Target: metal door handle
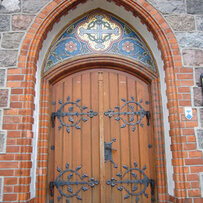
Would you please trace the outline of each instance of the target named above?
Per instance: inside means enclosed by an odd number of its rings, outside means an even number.
[[[113,160],[112,157],[112,151],[117,151],[117,149],[113,148],[112,147],[113,142],[116,142],[116,138],[113,138],[111,142],[104,142],[104,146],[105,158],[105,162],[108,160],[113,163],[115,169],[116,167],[117,169],[117,166]]]

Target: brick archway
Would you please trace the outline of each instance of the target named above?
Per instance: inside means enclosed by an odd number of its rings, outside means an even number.
[[[182,67],[181,58],[179,51],[177,42],[171,30],[163,18],[156,9],[151,6],[147,1],[143,0],[134,1],[134,0],[125,1],[111,0],[116,4],[123,7],[133,13],[133,15],[138,16],[153,34],[158,43],[164,63],[164,68],[166,75],[166,79],[170,125],[170,134],[172,137],[174,145],[172,146],[173,154],[173,162],[176,167],[174,174],[174,180],[176,184],[175,195],[178,198],[185,198],[187,194],[185,182],[179,186],[178,185],[181,180],[185,180],[184,171],[182,164],[182,141],[180,137],[181,133],[181,126],[187,126],[187,120],[183,123],[180,118],[181,114],[183,110],[178,107],[178,102],[181,102],[178,96],[178,87],[176,81],[176,75]],[[20,105],[20,109],[13,114],[20,118],[17,127],[20,139],[22,143],[22,147],[19,149],[19,153],[27,152],[32,150],[31,144],[32,134],[34,99],[35,74],[37,69],[37,62],[43,41],[46,39],[47,33],[51,30],[54,23],[60,20],[61,17],[72,9],[75,9],[79,3],[85,3],[85,1],[73,0],[74,1],[56,0],[46,6],[36,18],[30,29],[26,35],[23,42],[18,60],[18,69],[10,70],[9,74],[13,74],[13,77],[23,73],[24,77],[15,86],[11,82],[10,85],[11,89],[18,87],[22,89],[19,105]],[[46,129],[41,128],[42,134],[38,143],[39,149],[42,153],[39,153],[38,158],[37,184],[38,190],[37,196],[42,196],[35,202],[43,202],[46,195],[46,191],[45,188],[38,188],[46,186],[41,182],[45,182],[46,174],[46,169],[40,169],[41,167],[46,166],[46,162],[43,161],[48,159],[43,153],[44,149],[46,153],[47,143],[47,134]],[[19,168],[22,168],[19,172],[19,193],[17,197],[17,201],[25,201],[30,199],[30,191],[25,188],[24,183],[20,180],[24,178],[29,183],[29,177],[31,165],[31,161],[21,161]],[[44,96],[41,100],[41,104],[44,108],[48,107],[46,95],[48,90],[48,88],[45,83],[43,92]],[[40,118],[40,125],[45,122],[47,123],[49,118],[45,115]],[[163,194],[163,201],[168,196]],[[8,82],[12,80],[11,76],[8,80]],[[11,91],[11,103],[12,101],[12,89]],[[4,129],[10,131],[4,125]]]

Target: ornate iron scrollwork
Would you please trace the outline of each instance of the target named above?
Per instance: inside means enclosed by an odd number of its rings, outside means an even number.
[[[62,171],[58,166],[57,168],[57,172],[58,170],[59,174],[55,181],[50,182],[50,192],[52,197],[53,195],[53,189],[55,185],[60,194],[58,197],[58,201],[64,196],[66,199],[67,203],[70,203],[70,198],[75,197],[79,200],[83,200],[82,199],[79,195],[79,192],[84,191],[84,192],[88,190],[89,188],[93,188],[94,186],[99,184],[99,181],[98,181],[93,178],[91,178],[86,181],[83,180],[89,176],[85,174],[81,175],[77,172],[81,169],[81,166],[78,166],[75,170],[71,169],[69,169],[69,163],[66,164],[66,169]],[[75,192],[73,191],[72,186],[75,185],[83,185]],[[72,179],[74,175],[80,178],[80,181],[76,180],[75,181],[73,180]],[[64,178],[64,173],[66,177],[67,176],[68,179],[66,180],[61,180],[61,178]],[[62,187],[67,186],[67,190],[62,189],[64,188]],[[69,192],[67,193],[63,192],[65,191]]]
[[[145,111],[141,105],[142,101],[141,99],[139,102],[136,102],[134,98],[135,97],[131,97],[131,101],[127,101],[126,99],[121,99],[124,103],[121,107],[117,106],[113,109],[115,110],[110,109],[104,113],[104,115],[109,117],[110,118],[116,116],[114,119],[117,121],[121,120],[125,123],[121,126],[121,128],[125,128],[128,124],[128,126],[132,126],[132,131],[134,132],[136,128],[135,126],[139,123],[141,127],[143,127],[143,123],[140,123],[146,114],[147,121],[147,125],[149,125],[150,113],[149,111]],[[135,111],[135,105],[137,105],[139,109],[138,111]],[[125,116],[129,116],[129,119],[127,120],[122,117]],[[129,110],[123,111],[126,106],[127,108],[128,106]],[[135,116],[139,117],[137,118],[139,119],[135,121]],[[148,100],[144,103],[149,104]]]
[[[111,178],[111,179],[106,181],[107,185],[111,185],[111,187],[114,187],[118,185],[120,185],[116,188],[121,191],[124,190],[127,192],[126,197],[125,195],[124,199],[128,199],[131,196],[135,196],[136,198],[136,202],[138,202],[140,198],[138,197],[141,196],[143,193],[144,195],[144,196],[148,198],[148,193],[147,195],[146,190],[149,184],[151,185],[151,193],[152,197],[151,200],[154,201],[155,201],[154,194],[155,194],[154,189],[155,191],[155,181],[151,179],[148,178],[144,171],[146,168],[146,166],[144,166],[142,170],[139,168],[137,168],[137,164],[138,163],[134,162],[134,168],[129,168],[125,165],[122,167],[126,170],[122,176],[121,172],[116,175],[120,178],[120,180],[114,179],[116,178]],[[125,185],[125,184],[130,185],[128,184],[133,184],[133,188],[131,192],[126,186]],[[134,180],[126,180],[125,178],[127,174],[134,178],[132,179]],[[139,172],[142,177],[143,175],[143,178],[142,179],[138,179],[137,180],[138,176],[136,172]],[[139,183],[141,187],[140,191],[136,191],[138,190],[138,187]]]
[[[114,143],[116,140],[116,138],[113,138],[112,141],[107,143],[108,142],[104,142],[105,157],[105,163],[108,159],[112,164],[113,162],[114,168],[117,168],[117,166],[113,160],[112,157],[112,150],[115,150],[116,152],[116,149],[112,148],[113,141]]]
[[[51,117],[52,121],[52,127],[56,126],[55,125],[55,118],[57,117],[59,120],[61,125],[59,126],[59,130],[63,127],[61,126],[65,126],[68,133],[70,132],[70,127],[75,127],[76,129],[80,129],[82,128],[78,125],[81,121],[85,122],[88,121],[88,117],[91,118],[92,118],[95,116],[97,116],[97,112],[95,112],[91,109],[87,112],[85,112],[83,111],[89,108],[87,106],[83,106],[83,107],[78,104],[80,101],[80,99],[76,100],[75,102],[71,101],[70,102],[70,98],[68,95],[67,100],[64,104],[61,100],[59,100],[59,104],[61,104],[61,106],[57,112],[53,112]],[[65,123],[62,118],[67,116],[68,118],[68,122],[70,123]],[[74,107],[78,108],[79,110],[79,112],[73,112]],[[68,107],[68,111],[66,112],[64,111],[64,107],[66,106]],[[76,120],[73,118],[75,117],[79,118]],[[57,104],[54,101],[53,105]]]

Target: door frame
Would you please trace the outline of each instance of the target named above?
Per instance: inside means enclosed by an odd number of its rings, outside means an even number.
[[[47,152],[47,148],[42,147],[42,141],[40,138],[44,136],[45,137],[44,141],[47,147],[49,146],[49,132],[51,129],[51,113],[50,109],[51,104],[50,97],[50,87],[57,82],[70,75],[77,72],[93,69],[97,68],[102,67],[102,69],[113,69],[128,73],[143,80],[148,81],[151,85],[152,107],[152,113],[151,117],[153,125],[152,127],[154,136],[155,150],[155,156],[156,164],[155,162],[156,172],[156,186],[158,194],[158,199],[167,192],[167,177],[166,173],[164,141],[164,134],[162,122],[163,118],[161,104],[160,86],[159,81],[158,70],[156,74],[148,68],[134,61],[121,56],[103,55],[90,55],[92,56],[78,57],[64,62],[54,67],[49,71],[48,71],[42,76],[40,98],[41,98],[40,107],[40,117],[42,121],[39,125],[40,125],[39,137],[38,144],[38,153],[43,155],[43,150]],[[46,188],[46,193],[48,197],[49,192],[49,188],[47,186],[47,177],[46,180],[39,180],[39,188]],[[45,164],[48,166],[48,155],[45,160],[47,160]],[[39,163],[37,167],[38,168],[42,167]],[[49,170],[48,167],[46,167],[46,170]]]

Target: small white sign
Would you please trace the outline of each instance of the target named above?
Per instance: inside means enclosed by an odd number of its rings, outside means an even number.
[[[185,117],[189,120],[191,120],[193,116],[192,109],[191,107],[187,107],[183,108],[185,109]]]

